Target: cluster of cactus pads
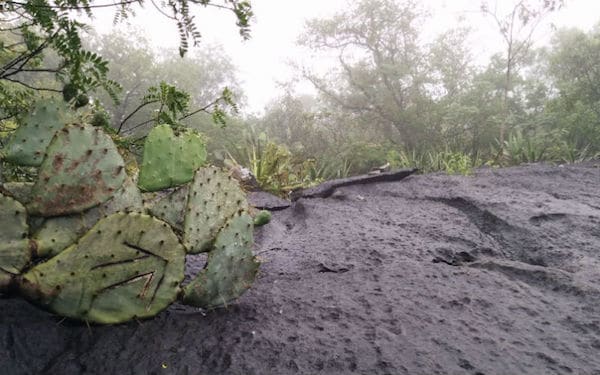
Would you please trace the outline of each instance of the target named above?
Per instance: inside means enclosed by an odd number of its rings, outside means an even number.
[[[252,253],[254,224],[246,198],[237,181],[218,167],[205,167],[206,153],[203,139],[193,131],[183,130],[176,133],[167,125],[156,126],[147,137],[138,179],[126,173],[123,159],[111,138],[99,128],[75,122],[63,102],[49,99],[38,102],[4,149],[3,160],[19,165],[38,167],[37,181],[30,183],[3,183],[0,197],[0,292],[16,292],[38,305],[62,316],[102,324],[120,323],[133,319],[152,317],[175,301],[203,308],[212,308],[224,305],[238,297],[252,285],[260,265]],[[187,284],[183,286],[186,255],[208,252],[206,267]]]

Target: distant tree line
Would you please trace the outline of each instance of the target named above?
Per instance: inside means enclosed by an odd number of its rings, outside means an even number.
[[[229,165],[238,164],[251,168],[264,187],[281,193],[332,178],[367,172],[372,168],[389,162],[394,167],[417,167],[426,172],[441,170],[453,173],[470,173],[471,169],[486,164],[500,166],[543,161],[564,163],[588,160],[600,155],[600,42],[600,24],[588,33],[574,28],[555,31],[547,48],[533,48],[536,28],[546,16],[563,5],[559,0],[518,0],[505,14],[484,1],[480,12],[496,28],[504,43],[502,52],[492,56],[484,67],[475,63],[468,41],[471,30],[461,26],[425,41],[423,26],[429,14],[414,0],[362,0],[353,3],[331,18],[310,20],[298,43],[313,53],[335,56],[335,65],[324,75],[299,66],[297,72],[317,89],[317,96],[298,95],[291,89],[284,92],[259,116],[238,115],[237,108],[245,102],[235,68],[219,47],[207,45],[188,51],[182,39],[180,50],[155,52],[137,30],[128,34],[90,35],[85,42],[68,33],[73,27],[80,34],[81,26],[59,12],[48,17],[56,24],[44,32],[44,13],[36,26],[28,26],[23,19],[3,24],[0,64],[4,66],[0,80],[0,112],[3,137],[8,136],[35,95],[70,95],[73,103],[88,97],[89,117],[109,128],[132,151],[153,125],[163,123],[197,128],[205,134],[212,163]],[[236,14],[242,35],[246,36],[251,9],[248,2],[224,0],[223,4]],[[9,2],[11,14],[41,10]],[[56,47],[52,30],[65,37],[66,45]],[[65,48],[78,58],[72,58],[60,48]],[[182,60],[177,52],[188,52]]]
[[[485,165],[505,165],[544,161],[564,163],[581,161],[597,157],[600,150],[600,24],[588,33],[574,28],[555,31],[548,47],[533,48],[536,28],[546,16],[563,5],[557,1],[518,1],[504,14],[487,3],[482,4],[481,12],[497,29],[504,42],[504,51],[493,55],[485,67],[475,64],[468,42],[470,29],[462,27],[446,31],[431,41],[424,41],[422,28],[429,14],[416,1],[362,0],[332,18],[311,20],[299,42],[313,52],[337,57],[337,65],[324,75],[303,68],[300,73],[315,86],[320,95],[309,100],[288,93],[270,105],[264,117],[257,119],[255,127],[302,159],[315,159],[340,174],[362,173],[385,162],[398,166],[417,166],[426,171],[445,170],[469,173],[470,168]]]

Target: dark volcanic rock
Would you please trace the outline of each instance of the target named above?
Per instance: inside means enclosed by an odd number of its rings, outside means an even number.
[[[288,209],[274,213],[272,222],[256,231],[257,252],[264,262],[257,282],[234,306],[207,313],[176,305],[154,319],[109,327],[88,326],[61,320],[17,298],[0,298],[0,374],[241,374],[595,374],[600,365],[600,168],[592,164],[561,167],[539,165],[502,169],[481,169],[472,177],[433,175],[411,176],[401,181],[340,187],[331,198],[300,199]],[[190,269],[200,269],[200,259]]]
[[[292,201],[295,201],[301,198],[326,198],[332,196],[338,188],[348,186],[370,184],[380,182],[392,182],[401,180],[418,171],[415,169],[403,169],[394,171],[362,175],[355,176],[327,181],[317,186],[311,188],[303,189],[292,192]]]
[[[251,205],[258,209],[263,209],[272,211],[281,210],[290,207],[291,202],[269,193],[261,191],[248,192],[248,200]]]

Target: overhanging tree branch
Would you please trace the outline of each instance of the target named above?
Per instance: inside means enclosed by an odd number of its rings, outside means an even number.
[[[117,134],[121,134],[120,133],[124,124],[138,112],[145,107],[151,104],[157,103],[160,101],[158,100],[151,100],[153,101],[148,101],[141,104],[138,107],[122,120],[117,130]]]
[[[15,79],[4,77],[2,78],[4,79],[11,82],[16,83],[33,90],[42,91],[54,92],[58,93],[62,93],[62,90],[54,89],[52,88],[36,87],[21,81]]]

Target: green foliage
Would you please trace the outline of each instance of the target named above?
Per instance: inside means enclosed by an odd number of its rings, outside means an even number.
[[[295,158],[292,154],[285,146],[279,145],[272,141],[268,140],[266,134],[262,133],[260,135],[248,138],[245,144],[245,162],[262,189],[276,194],[285,195],[291,191],[298,188],[311,186],[320,182],[322,177],[316,169],[316,165],[314,160],[302,160]],[[229,163],[240,164],[230,155]]]
[[[111,111],[94,99],[101,88],[117,106],[120,85],[109,77],[108,60],[83,46],[81,37],[88,27],[75,19],[73,10],[91,17],[96,6],[87,0],[53,2],[46,0],[26,0],[22,2],[8,1],[2,8],[3,14],[14,16],[15,24],[5,26],[0,34],[0,141],[11,138],[7,147],[2,141],[3,163],[17,163],[17,167],[3,168],[3,175],[16,179],[36,180],[33,184],[6,183],[1,190],[27,202],[28,213],[47,217],[30,216],[31,234],[23,205],[0,194],[0,222],[5,230],[0,252],[0,293],[14,287],[33,302],[63,316],[100,323],[116,323],[153,316],[180,296],[185,257],[184,240],[193,239],[194,251],[211,250],[214,265],[233,263],[241,266],[232,285],[217,288],[227,301],[240,295],[254,280],[258,265],[251,253],[253,224],[246,221],[248,206],[244,194],[230,177],[214,170],[197,170],[206,158],[204,142],[195,132],[183,128],[197,112],[209,115],[215,123],[222,125],[231,111],[237,111],[234,93],[226,87],[215,97],[206,92],[212,101],[197,108],[199,98],[165,81],[156,86],[145,85],[146,94],[132,111],[121,116],[116,124],[109,119]],[[135,173],[136,167],[126,168],[121,153],[134,165],[130,151],[138,151],[141,139],[130,136],[136,129],[152,123],[161,123],[149,137],[140,178],[141,186],[152,186],[168,181],[165,187],[187,183],[195,175],[207,177],[203,182],[180,190],[191,196],[180,200],[176,211],[157,212],[175,226],[138,212],[145,212],[139,190],[126,174],[126,169]],[[190,39],[196,44],[200,38],[191,9],[195,6],[210,6],[230,10],[235,16],[241,35],[247,38],[252,10],[249,1],[233,0],[212,1],[170,0],[166,3],[152,5],[161,12],[170,11],[180,31],[180,55],[187,53]],[[109,4],[117,9],[116,19],[126,18],[141,1]],[[211,201],[203,205],[209,209],[201,214],[211,217],[202,223],[183,215],[183,211],[197,213],[201,197]],[[133,125],[125,123],[144,110],[152,110],[152,118]],[[228,229],[242,220],[244,244],[236,243],[240,231],[231,234]],[[231,267],[219,267],[207,281],[212,289],[215,280],[230,277],[219,273]],[[213,245],[214,241],[229,251],[226,258]],[[181,69],[182,81],[197,81],[189,78],[187,69]],[[68,111],[65,104],[80,111],[75,115]],[[33,254],[52,258],[31,260]],[[174,212],[182,217],[178,223],[173,220]],[[32,108],[28,119],[21,116]],[[123,100],[128,103],[130,91]],[[213,300],[206,306],[217,306]]]
[[[565,141],[581,150],[587,149],[593,153],[600,152],[600,71],[597,63],[600,58],[600,23],[593,30],[587,33],[574,29],[559,30],[553,37],[551,50],[543,56],[549,60],[548,69],[554,85],[560,94],[550,98],[547,107],[549,122],[552,127],[562,132]]]
[[[473,161],[470,156],[464,154],[459,152],[447,152],[435,153],[429,153],[432,167],[444,171],[449,174],[457,174],[468,175],[472,174]]]
[[[119,87],[117,83],[107,78],[107,61],[100,56],[82,48],[81,33],[86,30],[86,25],[71,18],[69,11],[83,12],[91,19],[95,5],[88,0],[76,0],[64,2],[50,2],[46,0],[27,0],[23,2],[7,1],[2,10],[6,13],[16,15],[20,22],[10,29],[22,39],[21,49],[3,50],[16,55],[4,65],[0,78],[6,79],[14,76],[24,69],[39,68],[42,61],[43,52],[47,49],[53,49],[63,61],[60,65],[52,68],[60,82],[68,83],[79,92],[87,92],[97,87],[102,87],[115,98]],[[250,22],[253,15],[250,2],[238,0],[223,0],[223,5],[211,0],[196,2],[185,0],[170,0],[165,4],[153,4],[163,14],[174,20],[181,36],[179,52],[182,57],[189,50],[189,38],[196,45],[201,37],[191,13],[191,7],[198,5],[216,7],[229,10],[234,13],[241,36],[248,39]],[[144,4],[144,0],[137,2],[122,1],[112,4],[116,11],[115,22],[133,13],[135,6]],[[37,71],[49,71],[46,67]]]
[[[272,164],[285,166],[284,160],[314,160],[309,179],[327,179],[363,173],[389,162],[392,168],[415,167],[424,172],[443,171],[453,174],[471,174],[473,168],[483,165],[510,165],[543,161],[562,162],[591,159],[600,153],[599,112],[600,104],[597,62],[600,58],[599,27],[588,33],[575,30],[557,31],[550,50],[537,50],[532,47],[536,26],[549,14],[562,6],[562,1],[522,1],[509,8],[509,14],[501,14],[503,8],[483,5],[482,11],[493,19],[506,43],[504,53],[494,54],[485,66],[474,65],[469,46],[469,30],[460,26],[432,36],[424,31],[429,21],[428,13],[416,1],[366,0],[353,3],[334,16],[308,22],[299,43],[312,53],[337,58],[337,64],[327,71],[316,73],[306,66],[299,67],[303,75],[318,91],[318,96],[312,98],[287,92],[271,104],[262,118],[249,118],[246,124],[259,133],[264,132],[268,140],[288,151],[270,152]],[[252,164],[263,186],[274,185],[273,191],[283,186],[268,180],[281,180],[281,171],[289,168],[268,169],[261,164]]]
[[[600,158],[600,151],[594,152],[590,146],[586,146],[582,148],[573,143],[566,141],[562,141],[557,151],[556,156],[556,161],[567,163],[579,163],[596,159]]]
[[[189,39],[191,38],[195,46],[199,41],[201,35],[196,26],[194,20],[194,16],[190,14],[190,4],[200,4],[204,6],[216,6],[230,9],[236,16],[236,23],[239,29],[240,35],[245,39],[249,38],[250,25],[250,20],[253,15],[251,5],[249,1],[231,0],[224,0],[224,5],[216,5],[210,0],[191,1],[185,0],[168,0],[167,6],[172,12],[179,32],[180,40],[179,54],[182,58],[186,54],[189,48]]]
[[[559,163],[575,163],[587,161],[600,157],[600,152],[593,152],[590,146],[579,147],[565,135],[569,132],[563,131],[547,134],[543,137],[535,136],[525,136],[521,132],[517,131],[511,134],[504,143],[504,148],[497,147],[496,152],[500,153],[501,157],[496,163],[504,166],[517,165],[524,163],[536,163],[545,161]]]
[[[170,85],[165,82],[161,82],[158,86],[153,86],[148,89],[148,93],[143,99],[143,103],[159,103],[160,106],[155,118],[154,117],[154,122],[159,124],[178,125],[178,118],[188,111],[190,98],[189,94],[178,89],[174,86]]]
[[[391,150],[388,154],[388,161],[392,167],[401,168],[416,168],[425,173],[442,171],[451,174],[455,174],[468,175],[472,174],[474,168],[483,164],[478,158],[456,151],[452,151],[448,149],[442,151],[433,151],[419,152],[415,150],[408,151],[402,150],[401,151]]]
[[[51,3],[44,0],[29,0],[23,3],[17,2],[7,2],[4,10],[8,13],[23,17],[19,23],[13,25],[10,29],[22,43],[13,44],[18,48],[6,48],[2,51],[7,55],[0,73],[0,83],[7,90],[7,82],[12,82],[29,89],[37,90],[22,78],[22,72],[49,72],[54,73],[57,81],[68,84],[72,91],[71,98],[77,97],[79,93],[85,93],[100,87],[104,89],[115,98],[120,88],[117,82],[107,79],[108,63],[102,57],[94,53],[83,49],[81,41],[81,32],[85,30],[85,25],[70,18],[67,10],[77,8],[91,13],[88,2]],[[58,66],[44,67],[44,52],[49,50],[55,51],[61,61]],[[62,92],[59,88],[43,87],[44,91]]]
[[[505,140],[502,147],[499,147],[499,151],[502,152],[503,164],[516,165],[523,163],[535,163],[544,160],[547,155],[547,146],[538,140],[531,137],[526,137],[519,131],[515,131]]]
[[[417,168],[422,169],[419,167],[422,163],[417,153],[414,149],[409,152],[402,150],[398,151],[398,150],[393,149],[388,151],[386,155],[386,160],[392,168]]]
[[[109,71],[109,60],[101,55],[114,55],[114,51],[130,50],[129,46],[93,50],[93,42],[84,47],[84,35],[90,31],[86,25],[76,20],[75,11],[91,16],[97,6],[86,0],[77,0],[66,2],[50,2],[46,0],[29,0],[22,2],[9,2],[2,8],[3,12],[14,17],[15,23],[6,25],[0,33],[0,100],[0,122],[26,112],[34,99],[45,93],[60,94],[71,106],[78,108],[88,105],[91,98],[101,96],[104,105],[109,107],[122,99],[126,108],[135,102],[129,90],[125,92],[125,98],[120,98],[121,86]],[[139,95],[134,98],[142,103],[130,112],[121,113],[116,127],[118,135],[123,130],[134,130],[153,123],[180,125],[182,120],[201,112],[211,115],[216,123],[224,125],[229,114],[237,111],[236,98],[226,86],[219,91],[198,89],[197,76],[188,76],[193,71],[213,69],[214,63],[192,69],[182,69],[181,62],[172,69],[184,77],[181,81],[196,94],[202,90],[203,95],[192,98],[187,92],[164,82],[154,86],[143,81],[141,90],[149,90],[146,96]],[[236,0],[208,0],[200,2],[190,2],[186,0],[173,0],[165,4],[152,4],[164,14],[173,13],[172,17],[182,33],[180,50],[182,54],[188,52],[188,40],[193,40],[195,46],[200,37],[191,12],[196,7],[215,7],[231,11],[234,15],[241,33],[244,38],[249,37],[249,23],[253,13],[249,2]],[[143,1],[137,2],[122,1],[107,6],[116,7],[119,20],[132,14],[137,5],[143,5]],[[150,63],[128,72],[130,77],[149,74],[153,83],[160,80]],[[149,115],[140,123],[124,124],[141,113]],[[218,64],[219,57],[212,59],[218,66],[227,67],[229,63]],[[139,90],[140,81],[135,79],[136,90]],[[207,76],[219,76],[210,72]],[[143,108],[153,112],[139,111]],[[140,130],[147,131],[150,125]]]
[[[311,181],[319,182],[327,180],[343,178],[349,177],[351,173],[352,162],[347,159],[340,159],[333,157],[322,159],[316,162],[316,166],[311,167],[309,170],[309,177]]]

